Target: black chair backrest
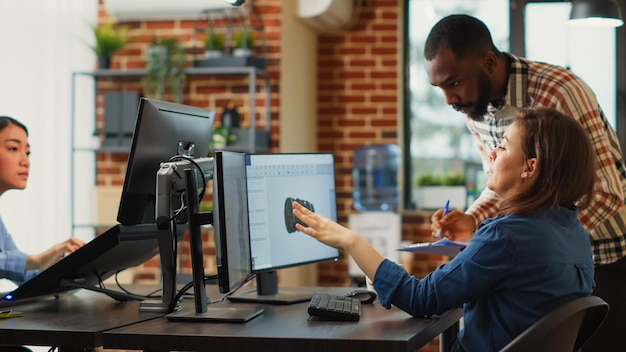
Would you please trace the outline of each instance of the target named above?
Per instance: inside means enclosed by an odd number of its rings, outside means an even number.
[[[602,324],[608,312],[609,306],[605,301],[596,296],[588,296],[577,298],[555,309],[528,328],[503,348],[499,352],[524,352],[528,351],[537,352],[571,352],[579,350]]]

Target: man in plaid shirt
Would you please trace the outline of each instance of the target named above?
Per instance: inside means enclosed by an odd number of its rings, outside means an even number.
[[[482,21],[467,15],[451,15],[440,20],[431,30],[424,49],[425,65],[431,84],[442,89],[448,105],[467,115],[466,122],[480,151],[484,169],[489,170],[489,152],[499,144],[504,132],[513,120],[518,109],[526,107],[548,107],[556,109],[577,120],[589,134],[596,153],[597,177],[594,198],[589,208],[579,211],[579,219],[589,233],[593,252],[596,286],[593,294],[599,296],[609,303],[610,311],[606,321],[585,347],[585,351],[614,351],[626,345],[626,335],[622,334],[623,321],[626,314],[626,208],[624,201],[626,190],[626,172],[618,139],[615,132],[607,121],[594,93],[581,79],[565,68],[529,60],[499,51],[493,43],[490,32]],[[433,230],[442,229],[443,236],[456,240],[468,238],[483,220],[496,216],[499,211],[499,199],[487,188],[465,212],[453,211],[442,218],[440,209],[432,216]]]

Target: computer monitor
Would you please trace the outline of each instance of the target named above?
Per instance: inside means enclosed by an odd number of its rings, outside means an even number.
[[[327,153],[285,153],[281,154],[252,154],[246,156],[247,189],[250,227],[252,267],[257,279],[257,286],[255,290],[240,292],[228,298],[232,301],[247,301],[280,304],[287,304],[309,300],[313,294],[309,290],[292,287],[278,287],[277,269],[286,268],[329,260],[336,260],[340,254],[338,250],[319,242],[313,238],[296,230],[295,224],[298,220],[293,216],[291,203],[295,200],[306,207],[332,220],[337,221],[336,193],[333,154]]]
[[[252,277],[252,271],[250,249],[250,238],[248,221],[247,188],[245,162],[245,154],[225,151],[217,151],[214,156],[213,187],[213,209],[211,217],[197,211],[197,196],[195,186],[196,182],[192,173],[186,170],[187,199],[189,199],[188,212],[194,286],[195,311],[182,309],[166,315],[167,319],[171,321],[209,321],[213,320],[237,322],[244,322],[261,314],[264,310],[259,307],[218,307],[208,306],[204,284],[203,249],[199,225],[212,222],[214,230],[219,289],[223,294],[236,290]]]
[[[213,225],[215,237],[219,290],[223,293],[235,291],[252,277],[252,267],[250,247],[249,217],[247,194],[247,186],[245,162],[245,154],[224,151],[215,153],[215,167],[213,183]]]
[[[172,156],[181,155],[199,158],[208,156],[210,141],[214,122],[215,112],[211,110],[180,104],[144,98],[140,98],[137,119],[127,166],[117,218],[118,222],[124,225],[130,225],[155,222],[155,205],[156,173],[159,169],[161,163],[168,161]]]
[[[156,174],[161,163],[176,155],[206,156],[211,138],[214,115],[213,111],[184,105],[140,98],[137,117],[118,214],[119,225],[113,227],[9,293],[3,296],[0,303],[8,305],[21,300],[40,296],[56,294],[78,288],[83,288],[101,291],[121,300],[141,298],[103,289],[101,282],[120,271],[138,265],[160,253],[164,276],[169,275],[168,282],[164,284],[163,300],[167,301],[173,296],[175,267],[171,232],[170,228],[158,229],[155,219]],[[159,310],[164,309],[170,302],[161,302]],[[168,249],[166,255],[163,255],[163,248]]]
[[[92,288],[97,291],[101,290],[119,300],[138,299],[131,295],[104,289],[102,282],[119,271],[141,264],[159,253],[159,246],[156,234],[156,226],[152,223],[133,226],[116,225],[28,281],[24,283],[11,292],[5,294],[0,300],[0,306],[10,306],[27,300],[44,296],[56,295],[79,288]]]

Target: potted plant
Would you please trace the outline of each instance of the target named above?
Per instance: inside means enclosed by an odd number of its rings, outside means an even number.
[[[104,24],[91,26],[95,37],[95,45],[91,46],[98,59],[98,67],[101,69],[109,69],[111,57],[118,51],[131,41],[127,36],[127,26],[122,26],[114,27],[113,23],[110,21]]]
[[[222,55],[224,48],[224,39],[222,35],[213,31],[207,33],[204,41],[205,49],[205,56],[208,58],[218,57]]]
[[[461,172],[459,173],[451,173],[443,175],[436,175],[428,173],[422,175],[418,178],[416,183],[417,187],[413,191],[413,197],[419,208],[426,209],[437,209],[442,208],[445,202],[449,199],[451,208],[466,208],[466,199],[467,193],[465,183],[465,174]]]
[[[182,102],[182,93],[184,81],[186,76],[184,69],[187,61],[186,52],[177,38],[173,37],[164,39],[155,37],[152,42],[146,50],[147,62],[146,66],[147,70],[145,80],[145,90],[148,95],[156,99],[161,100],[165,99],[166,93],[170,93],[175,96],[175,101]]]
[[[234,32],[234,46],[235,48],[233,52],[233,56],[251,56],[253,51],[255,39],[254,34],[251,30],[242,29]]]

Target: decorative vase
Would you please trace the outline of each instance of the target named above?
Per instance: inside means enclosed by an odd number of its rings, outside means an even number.
[[[222,51],[218,50],[206,50],[205,53],[205,57],[208,58],[212,58],[221,57],[222,55]]]
[[[248,48],[235,48],[233,51],[233,56],[240,57],[244,57],[251,56],[252,54],[252,50]]]
[[[420,186],[413,189],[413,197],[419,208],[429,210],[442,208],[447,199],[451,202],[449,205],[451,209],[465,209],[467,205],[466,200],[467,191],[465,186]]]
[[[101,69],[109,69],[110,67],[111,57],[98,57],[98,68]]]

